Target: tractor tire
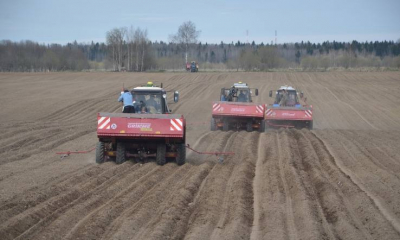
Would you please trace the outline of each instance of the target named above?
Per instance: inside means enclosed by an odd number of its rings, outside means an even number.
[[[228,119],[223,119],[223,125],[222,130],[225,131],[229,131],[229,123]]]
[[[308,129],[311,130],[313,129],[313,121],[310,121],[308,125]]]
[[[119,142],[117,143],[116,158],[116,164],[121,164],[125,162],[126,161],[125,152],[125,143],[121,142]]]
[[[216,131],[216,123],[214,118],[211,118],[211,128],[210,126],[211,131]]]
[[[252,122],[253,121],[248,121],[246,124],[246,128],[247,132],[252,132],[253,131]]]
[[[186,148],[185,144],[179,144],[177,148],[177,154],[176,161],[177,165],[181,166],[181,165],[185,164],[186,160]]]
[[[265,120],[262,120],[260,125],[259,132],[265,132],[266,127],[266,123]]]
[[[157,147],[156,159],[156,163],[161,166],[165,164],[166,162],[166,144],[158,144]]]
[[[105,145],[104,143],[99,141],[96,146],[96,163],[100,164],[103,163],[104,163],[105,159]]]

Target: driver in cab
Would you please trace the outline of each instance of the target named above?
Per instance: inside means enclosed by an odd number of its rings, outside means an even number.
[[[245,93],[245,91],[241,90],[239,92],[238,98],[238,102],[247,102],[247,97]]]
[[[156,113],[160,112],[160,105],[156,100],[154,95],[150,95],[147,101],[146,100],[146,105],[148,109],[150,112],[151,113]]]

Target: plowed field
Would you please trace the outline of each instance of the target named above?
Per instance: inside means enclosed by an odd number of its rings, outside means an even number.
[[[90,73],[0,74],[0,155],[0,239],[400,239],[400,72],[353,73],[150,73],[144,74],[122,73]],[[62,159],[54,152],[92,149],[96,143],[96,112],[120,112],[121,106],[117,101],[122,84],[130,88],[150,81],[163,82],[166,90],[180,90],[180,102],[169,106],[176,113],[183,113],[187,120],[187,142],[198,151],[233,151],[236,155],[225,157],[221,164],[215,156],[198,155],[187,150],[187,164],[180,167],[173,162],[160,167],[153,162],[137,163],[130,161],[118,165],[110,161],[100,165],[95,164],[94,153],[71,155]],[[259,89],[260,95],[253,100],[258,103],[271,103],[268,92],[286,84],[300,88],[314,108],[314,130],[279,129],[261,133],[210,131],[211,101],[218,99],[220,88],[229,86],[239,80]]]

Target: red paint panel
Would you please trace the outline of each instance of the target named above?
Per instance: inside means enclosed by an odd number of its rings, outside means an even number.
[[[108,123],[109,128],[100,128],[100,123],[101,117],[98,117],[98,125],[97,132],[98,136],[112,136],[121,137],[138,136],[160,138],[170,137],[179,138],[183,138],[184,134],[184,128],[185,122],[183,118],[179,119],[160,119],[154,118],[150,119],[115,117],[110,117],[109,124]]]
[[[263,118],[264,116],[265,105],[263,104],[241,103],[236,103],[228,102],[230,103],[222,102],[213,102],[212,109],[212,115],[215,116],[233,116],[254,117]]]
[[[265,119],[270,120],[312,120],[312,110],[304,110],[298,109],[300,110],[296,110],[290,109],[292,110],[286,109],[275,109],[271,108],[266,110]]]

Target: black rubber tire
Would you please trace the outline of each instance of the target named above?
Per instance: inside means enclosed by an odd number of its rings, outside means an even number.
[[[253,121],[248,121],[246,124],[246,128],[247,132],[252,132],[253,131],[252,122]]]
[[[313,121],[310,121],[308,125],[308,129],[311,130],[313,129]]]
[[[116,164],[121,164],[125,162],[126,161],[125,152],[125,143],[121,142],[119,142],[117,143],[116,160]]]
[[[266,123],[265,120],[262,120],[260,124],[259,132],[265,132],[266,127]]]
[[[215,119],[213,118],[211,118],[211,122],[210,129],[212,131],[216,131],[216,126]]]
[[[186,160],[186,149],[185,144],[178,144],[177,149],[177,154],[176,161],[177,165],[181,166],[181,165],[185,164]]]
[[[229,123],[228,119],[223,119],[223,125],[222,130],[225,131],[229,131]]]
[[[161,166],[165,164],[166,162],[166,144],[162,143],[164,144],[158,144],[157,147],[156,159],[156,163]]]
[[[105,159],[105,145],[104,143],[99,141],[96,146],[96,163],[100,164],[103,163],[104,163]]]

